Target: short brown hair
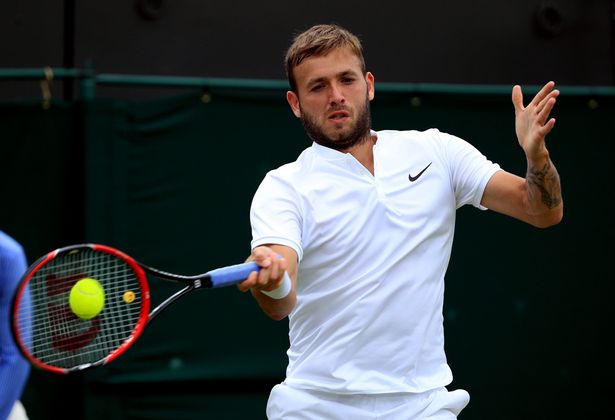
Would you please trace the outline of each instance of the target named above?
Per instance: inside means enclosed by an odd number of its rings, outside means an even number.
[[[324,55],[337,48],[349,47],[357,56],[360,60],[363,74],[366,71],[361,42],[358,37],[342,27],[335,24],[322,24],[313,26],[295,37],[285,56],[286,73],[291,89],[296,92],[296,81],[292,70],[305,59],[312,56]]]

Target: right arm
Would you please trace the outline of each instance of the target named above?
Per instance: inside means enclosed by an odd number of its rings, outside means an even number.
[[[255,261],[262,269],[258,272],[254,272],[243,282],[238,285],[239,289],[245,293],[249,289],[263,311],[271,318],[275,320],[280,320],[288,316],[293,309],[296,303],[296,287],[298,267],[298,257],[296,251],[287,246],[271,244],[271,245],[255,247],[247,261]],[[289,294],[285,297],[281,299],[274,299],[261,292],[264,291],[270,291],[279,287],[283,280],[285,270],[291,279],[292,286]]]

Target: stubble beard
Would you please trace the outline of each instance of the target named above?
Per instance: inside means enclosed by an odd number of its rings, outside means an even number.
[[[365,105],[361,108],[355,123],[348,134],[339,133],[335,138],[328,137],[322,128],[316,123],[315,119],[301,109],[301,120],[305,130],[310,138],[319,145],[340,151],[345,151],[366,141],[370,138],[371,121],[370,104],[369,99],[366,97]]]

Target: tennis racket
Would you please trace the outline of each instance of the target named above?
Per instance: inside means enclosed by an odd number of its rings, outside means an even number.
[[[93,244],[80,244],[57,249],[40,258],[29,267],[15,293],[12,308],[12,329],[15,341],[23,354],[33,365],[44,370],[64,374],[105,365],[124,353],[139,337],[147,324],[172,303],[193,290],[222,287],[236,284],[246,279],[251,272],[260,270],[259,266],[252,262],[220,268],[196,276],[183,276],[161,271],[138,262],[123,252],[108,246]],[[104,304],[101,311],[89,320],[75,314],[69,304],[69,296],[72,288],[80,280],[85,278],[95,279],[104,290]],[[150,290],[146,274],[167,280],[186,285],[150,311]]]

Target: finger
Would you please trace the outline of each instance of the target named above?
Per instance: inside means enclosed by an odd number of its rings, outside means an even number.
[[[523,110],[523,97],[521,88],[518,84],[513,87],[512,94],[512,99],[513,105],[515,109],[515,112],[519,112]]]
[[[246,280],[245,280],[237,285],[238,289],[242,292],[246,292],[254,286],[256,282],[257,276],[258,278],[258,274],[255,270],[255,272],[250,273]]]
[[[549,98],[542,109],[538,114],[538,122],[542,124],[546,121],[554,106],[556,102],[556,98]]]
[[[280,255],[280,258],[275,259],[272,264],[269,270],[269,277],[268,282],[266,286],[266,290],[271,290],[277,288],[281,282],[285,269],[285,261]]]
[[[280,263],[278,258],[275,258],[265,272],[259,277],[258,281],[258,285],[259,289],[264,290],[271,290],[275,289],[278,285],[280,276]]]
[[[270,280],[271,274],[271,270],[272,269],[268,268],[266,269],[262,269],[259,273],[255,283],[254,287],[260,290],[261,289],[266,288]]]
[[[551,99],[556,99],[559,95],[559,90],[554,90],[551,92],[537,105],[536,110],[537,113],[541,113],[543,110],[547,105]],[[551,107],[553,106],[552,104]]]
[[[544,137],[549,134],[552,130],[556,122],[556,118],[552,118],[542,127],[541,131],[541,135]]]
[[[268,268],[271,264],[271,254],[272,254],[271,250],[267,249],[255,249],[253,253],[253,261],[263,268]]]
[[[552,91],[555,85],[556,84],[552,81],[551,81],[546,84],[543,87],[535,96],[529,105],[536,106]]]

